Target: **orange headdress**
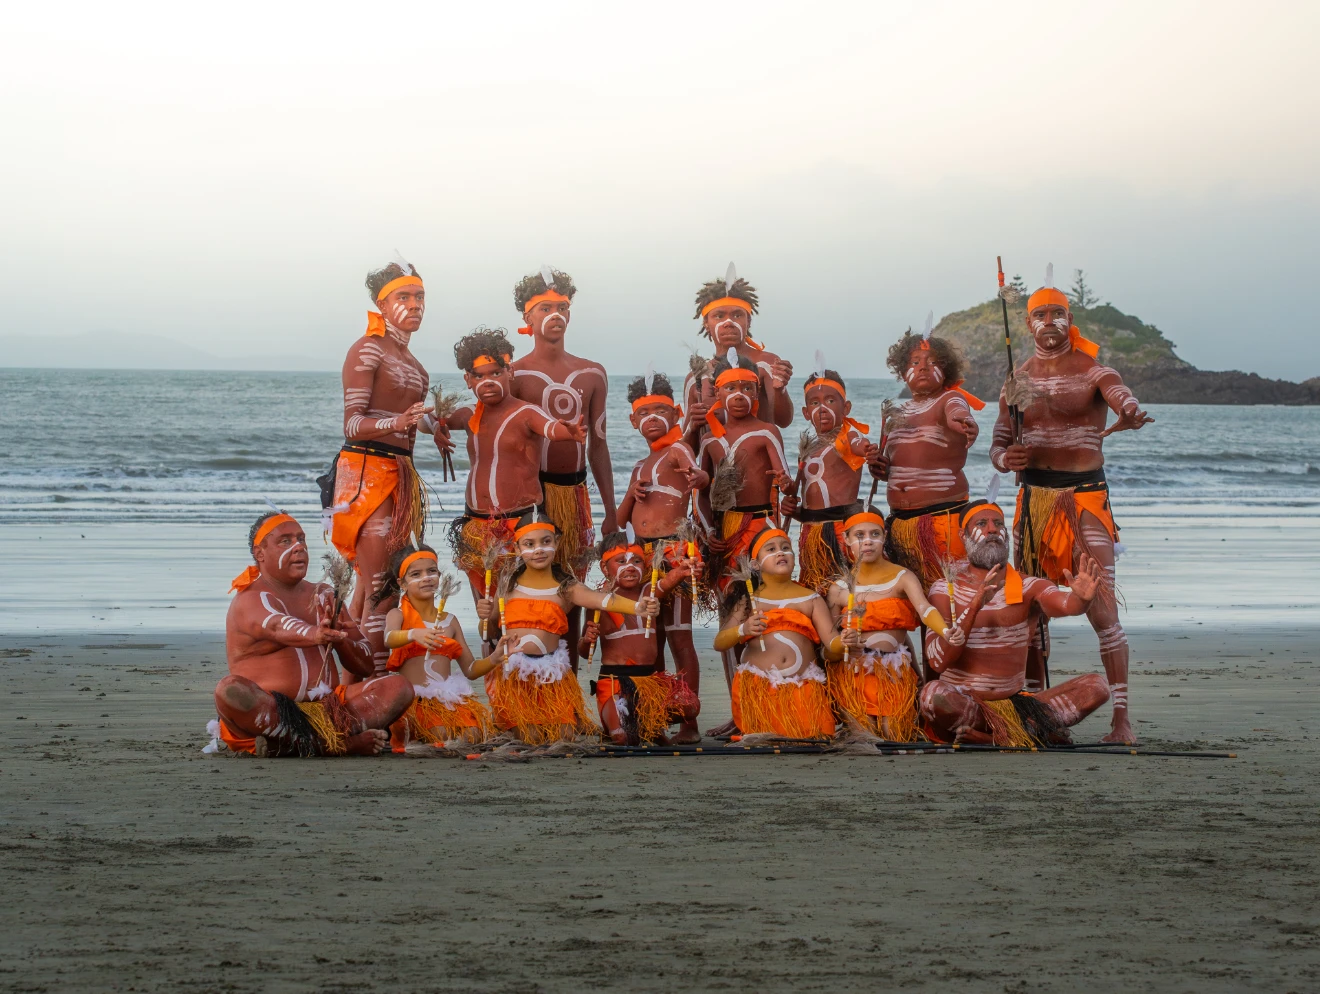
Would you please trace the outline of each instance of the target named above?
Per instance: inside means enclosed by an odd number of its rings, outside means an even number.
[[[409,567],[412,563],[421,559],[429,559],[438,563],[438,557],[433,551],[427,550],[418,550],[405,557],[401,563],[397,575],[400,580],[404,577]]]
[[[775,538],[789,539],[787,533],[781,529],[772,525],[768,525],[757,533],[752,542],[749,551],[752,559],[757,559],[761,548],[768,540]]]
[[[279,511],[264,519],[252,538],[251,548],[255,549],[273,530],[287,523],[296,523],[295,519],[286,513]],[[246,590],[260,575],[260,569],[255,565],[250,565],[231,582],[230,592]]]
[[[530,292],[521,303],[521,311],[524,317],[541,302],[571,302],[575,289],[566,274],[554,272],[549,266],[543,265],[538,273],[543,287],[539,292]],[[528,285],[529,281],[535,281],[535,276],[525,277],[515,290],[516,301],[523,294],[531,289]],[[517,329],[518,334],[532,336],[533,332],[529,324]],[[560,282],[566,284],[561,288],[566,292],[561,292]]]
[[[730,367],[717,375],[715,382],[716,389],[731,382],[745,381],[759,383],[759,376],[755,371],[738,366],[736,349],[729,348],[726,359]],[[723,400],[719,399],[710,407],[705,420],[713,436],[720,438],[726,434],[726,429],[716,416],[716,412],[724,408]],[[759,399],[753,399],[752,414],[755,416],[759,407]]]
[[[706,283],[697,294],[697,317],[703,320],[708,313],[716,309],[728,307],[737,307],[746,311],[749,317],[757,312],[759,302],[754,288],[745,280],[738,277],[734,263],[730,262],[723,281],[716,280]],[[759,350],[765,347],[745,333],[747,344]]]
[[[1053,264],[1049,263],[1047,268],[1045,285],[1031,295],[1027,304],[1028,316],[1036,308],[1050,305],[1059,306],[1070,311],[1070,302],[1064,293],[1053,286]],[[1082,352],[1094,359],[1098,356],[1099,345],[1083,337],[1076,325],[1071,325],[1068,332],[1071,346],[1073,350]]]
[[[412,264],[403,259],[396,250],[396,256],[391,266],[372,274],[368,278],[369,286],[373,277],[394,267],[400,271],[400,275],[384,283],[376,292],[374,298],[377,304],[391,293],[403,286],[423,286],[423,282]],[[369,311],[367,328],[365,334],[370,337],[383,336],[387,331],[384,316],[378,312]]]

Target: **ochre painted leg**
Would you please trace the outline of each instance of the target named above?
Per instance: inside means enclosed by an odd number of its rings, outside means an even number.
[[[700,692],[700,663],[692,638],[692,604],[686,597],[676,594],[673,598],[665,620],[664,633],[665,641],[673,654],[676,673],[699,698]],[[700,712],[699,705],[689,716],[685,716],[675,734],[669,740],[677,744],[697,743],[702,739],[696,720]]]
[[[1127,638],[1119,621],[1114,583],[1115,577],[1113,542],[1103,524],[1089,512],[1083,512],[1079,518],[1082,535],[1103,570],[1107,586],[1096,597],[1086,615],[1098,637],[1101,661],[1104,667],[1113,704],[1111,731],[1101,741],[1137,743],[1131,726],[1128,711],[1128,683],[1129,649]]]
[[[1110,697],[1106,679],[1098,674],[1088,674],[1066,681],[1036,695],[1041,702],[1049,704],[1056,712],[1064,724],[1069,727],[1076,725],[1104,704]]]
[[[241,733],[244,737],[270,736],[279,725],[274,698],[254,682],[246,678],[230,674],[220,678],[215,691],[215,702],[218,715],[233,731]]]
[[[919,696],[919,704],[922,717],[928,722],[936,736],[943,741],[989,743],[993,741],[981,713],[979,702],[972,696],[940,680],[933,680],[924,685]]]
[[[389,653],[384,644],[384,620],[389,608],[389,604],[371,605],[372,598],[383,582],[388,558],[386,540],[392,524],[394,501],[392,497],[386,499],[364,523],[358,537],[356,567],[358,579],[354,600],[360,625],[369,642],[377,675],[385,674]],[[355,683],[359,678],[346,672],[344,682]]]

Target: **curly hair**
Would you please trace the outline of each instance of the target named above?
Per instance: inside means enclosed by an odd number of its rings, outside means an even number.
[[[523,277],[513,289],[514,302],[519,314],[525,314],[527,302],[536,296],[544,293],[549,289],[541,273],[537,272]],[[576,292],[576,288],[569,275],[556,269],[551,269],[554,290],[572,300]]]
[[[392,597],[397,597],[401,592],[401,585],[398,573],[405,558],[417,551],[428,552],[438,557],[436,550],[422,542],[416,550],[409,544],[395,551],[389,559],[384,580],[380,589],[372,596],[372,605],[376,606]]]
[[[365,279],[365,285],[373,302],[377,301],[382,288],[394,279],[407,276],[420,276],[415,266],[408,262],[406,270],[399,262],[391,262],[383,268],[369,272]]]
[[[936,364],[944,374],[944,384],[949,385],[962,381],[965,370],[965,361],[959,348],[949,340],[933,336],[928,341],[929,348]],[[900,381],[904,380],[912,352],[921,346],[923,338],[909,330],[888,350],[887,361],[888,367]]]
[[[459,369],[472,374],[474,361],[481,356],[491,356],[503,368],[508,368],[512,359],[514,348],[507,337],[506,330],[502,328],[491,329],[484,326],[479,326],[470,333],[457,341],[453,348],[456,363]]]
[[[666,396],[672,400],[674,396],[673,387],[665,374],[657,372],[654,376],[651,391],[647,390],[645,377],[638,377],[629,384],[627,392],[627,400],[630,405],[643,396],[654,395]]]
[[[833,380],[838,383],[846,389],[846,384],[843,378],[837,371],[829,369],[825,369],[821,375],[814,374],[805,381],[804,390],[811,387],[815,383],[823,379]]]
[[[759,301],[756,290],[742,277],[736,279],[730,288],[722,278],[705,283],[695,296],[696,308],[694,317],[699,320],[702,318],[702,309],[709,304],[724,297],[731,297],[747,303],[751,315],[758,313]]]

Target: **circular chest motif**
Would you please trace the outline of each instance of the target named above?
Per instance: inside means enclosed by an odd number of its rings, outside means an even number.
[[[574,420],[580,415],[582,407],[580,394],[574,389],[562,384],[552,384],[545,389],[543,396],[543,405],[550,414],[561,420]]]

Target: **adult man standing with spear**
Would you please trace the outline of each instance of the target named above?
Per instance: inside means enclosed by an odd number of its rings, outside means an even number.
[[[1098,345],[1083,338],[1075,325],[1067,296],[1053,286],[1053,264],[1047,268],[1045,284],[1028,299],[1026,320],[1034,341],[1035,353],[1009,374],[1001,399],[989,458],[997,469],[1021,474],[1014,526],[1015,567],[1023,574],[1065,583],[1065,572],[1077,573],[1084,558],[1091,557],[1101,565],[1103,584],[1085,612],[1097,634],[1113,706],[1112,728],[1103,741],[1136,742],[1128,715],[1128,642],[1118,619],[1114,574],[1117,537],[1104,470],[1103,438],[1115,431],[1139,429],[1152,421],[1116,371],[1097,362]],[[1040,690],[1048,647],[1047,637],[1032,637],[1026,690]],[[1014,398],[1021,408],[1017,425],[1009,399],[1014,385],[1023,393]],[[1118,416],[1114,424],[1105,428],[1110,409]],[[1038,614],[1031,623],[1044,624]]]

